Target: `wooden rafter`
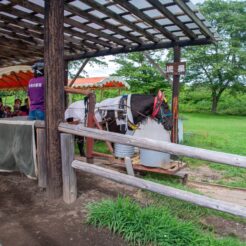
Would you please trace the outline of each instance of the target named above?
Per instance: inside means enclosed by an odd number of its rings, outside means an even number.
[[[133,2],[128,0],[111,0],[107,2],[92,0],[64,0],[64,50],[66,59],[72,59],[92,57],[111,54],[115,54],[127,52],[173,47],[177,45],[181,46],[207,44],[214,42],[215,38],[213,33],[208,25],[195,7],[191,7],[189,0],[177,0],[164,2],[160,0],[145,0],[143,6],[137,1]],[[9,64],[13,59],[13,64],[25,61],[35,60],[38,57],[43,56],[44,38],[44,7],[35,1],[27,0],[9,0],[5,2],[0,1],[0,36],[3,38],[0,43],[0,52],[5,54],[0,57],[0,64],[4,63]],[[11,47],[15,54],[15,57],[11,51]]]

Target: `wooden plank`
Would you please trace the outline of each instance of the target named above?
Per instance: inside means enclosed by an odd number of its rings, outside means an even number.
[[[203,45],[212,43],[211,40],[204,38],[205,39],[186,40],[182,40],[174,42],[168,41],[156,43],[148,43],[141,45],[137,46],[133,46],[129,45],[124,47],[119,47],[113,48],[109,50],[105,49],[101,49],[100,51],[94,51],[84,52],[79,54],[69,55],[65,56],[65,59],[71,61],[71,60],[84,59],[88,57],[92,58],[93,57],[98,57],[107,55],[111,55],[123,53],[127,53],[140,51],[151,50],[167,48],[171,48],[175,45],[177,45],[181,47],[188,46]]]
[[[103,5],[98,4],[96,1],[87,0],[83,0],[83,2],[95,9],[101,12],[102,11],[109,17],[116,20],[121,23],[125,25],[131,29],[139,33],[140,33],[150,40],[154,42],[158,42],[158,40],[152,35],[143,29],[139,27],[130,21],[124,18],[112,11],[108,8]]]
[[[65,9],[75,15],[85,18],[89,21],[98,25],[102,26],[106,29],[108,29],[112,31],[116,34],[122,35],[123,37],[127,38],[132,41],[137,43],[142,44],[142,40],[135,36],[130,34],[130,33],[123,30],[112,24],[109,23],[111,22],[107,22],[93,15],[86,12],[75,6],[70,5],[65,3]]]
[[[63,30],[64,22],[63,18],[64,14],[64,4],[63,0],[50,0],[45,2],[45,38],[44,43],[45,69],[46,91],[46,100],[45,104],[46,112],[46,149],[47,163],[48,177],[47,181],[48,185],[47,189],[49,198],[52,199],[59,198],[62,194],[62,173],[61,162],[60,139],[58,128],[59,123],[63,121],[64,117],[64,49]]]
[[[68,85],[70,87],[72,87],[74,83],[80,74],[83,70],[87,63],[89,62],[90,58],[86,58],[81,65],[81,66],[72,80]]]
[[[92,92],[91,91],[90,89],[85,89],[71,88],[67,86],[64,87],[65,92],[73,94],[78,94],[87,95]]]
[[[65,203],[70,204],[74,202],[77,198],[77,182],[76,173],[75,169],[72,168],[71,164],[74,159],[74,137],[70,134],[61,134],[61,140],[62,160],[62,167],[63,187],[63,199]]]
[[[181,29],[189,38],[194,39],[196,38],[196,34],[191,30],[181,21],[170,11],[169,12],[168,8],[163,7],[162,2],[161,4],[159,0],[148,0],[154,7],[170,20],[176,25],[181,28]]]
[[[197,16],[188,6],[184,1],[180,0],[174,0],[175,3],[183,10],[186,15],[192,19],[197,26],[199,26],[200,29],[203,34],[208,38],[212,40],[215,42],[214,36],[212,32],[211,32],[209,28],[207,28],[204,24]]]
[[[163,141],[159,141],[150,139],[131,136],[100,130],[85,127],[81,125],[76,126],[65,123],[60,123],[58,129],[62,132],[69,133],[80,136],[91,137],[97,139],[109,141],[137,147],[142,148],[168,153],[181,156],[185,156],[219,163],[224,164],[246,168],[246,157],[238,155],[220,152],[193,147]]]
[[[163,26],[162,26],[157,22],[155,21],[139,9],[137,8],[129,2],[120,0],[115,0],[113,1],[120,5],[124,8],[128,10],[130,13],[135,15],[141,19],[145,22],[146,22],[152,27],[156,29],[161,33],[167,38],[175,42],[176,41],[178,41],[178,38],[171,32]]]
[[[38,171],[38,186],[42,188],[46,188],[47,186],[47,169],[46,160],[45,143],[46,143],[45,136],[45,129],[43,128],[38,128],[37,130],[36,128],[37,138],[37,153]]]
[[[133,167],[132,164],[131,158],[127,157],[125,157],[125,165],[128,175],[135,176],[134,173]]]
[[[71,163],[73,168],[103,177],[112,180],[116,182],[125,184],[157,193],[166,196],[178,199],[185,201],[204,207],[210,208],[221,211],[225,212],[245,218],[246,218],[246,207],[240,206],[239,205],[215,199],[185,191],[174,188],[156,183],[139,178],[124,174],[118,172],[113,170],[108,169],[91,164],[75,160]]]

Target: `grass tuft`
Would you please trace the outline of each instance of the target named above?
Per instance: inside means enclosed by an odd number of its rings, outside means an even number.
[[[89,223],[99,227],[106,227],[115,233],[122,235],[125,240],[135,245],[161,245],[169,246],[173,245],[180,246],[195,246],[199,245],[210,246],[241,246],[246,245],[234,238],[216,239],[212,233],[205,233],[196,225],[191,222],[185,222],[172,215],[169,210],[162,207],[150,206],[142,208],[135,202],[128,198],[120,198],[115,201],[111,200],[104,200],[98,203],[89,204],[89,213],[87,221]]]

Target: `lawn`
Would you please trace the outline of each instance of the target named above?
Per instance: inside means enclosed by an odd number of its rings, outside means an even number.
[[[190,113],[186,113],[181,115],[183,119],[184,127],[184,144],[203,148],[215,150],[242,155],[246,155],[246,116],[236,116],[220,115],[204,114]]]

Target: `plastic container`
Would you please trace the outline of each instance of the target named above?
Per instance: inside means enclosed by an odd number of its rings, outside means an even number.
[[[151,119],[149,119],[139,127],[141,128],[137,130],[136,131],[134,135],[134,136],[147,138],[161,141],[165,141],[170,142],[170,133],[164,129],[162,125]],[[140,148],[140,161],[142,165],[150,167],[159,167],[165,168],[170,162],[170,154]]]

